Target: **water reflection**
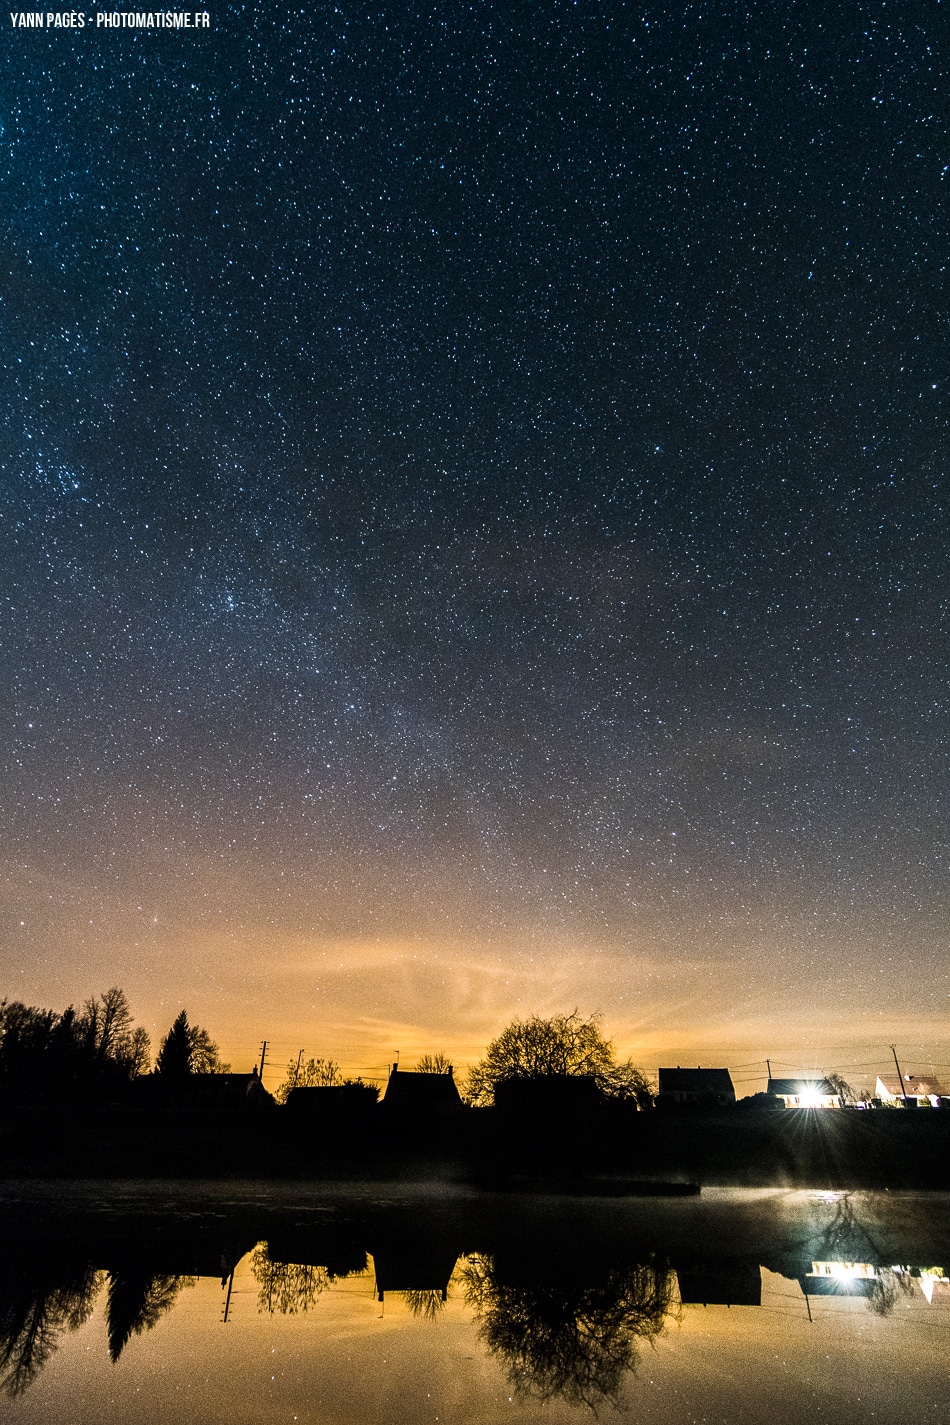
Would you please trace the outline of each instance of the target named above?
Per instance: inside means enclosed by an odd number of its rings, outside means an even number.
[[[87,1323],[98,1301],[104,1309],[107,1355],[116,1364],[134,1337],[151,1331],[202,1276],[219,1279],[230,1301],[236,1263],[249,1264],[255,1312],[274,1318],[314,1314],[333,1287],[368,1272],[378,1303],[395,1295],[422,1326],[440,1319],[451,1296],[466,1305],[485,1350],[500,1364],[516,1396],[578,1408],[618,1407],[636,1376],[640,1353],[688,1310],[710,1306],[760,1308],[763,1267],[791,1282],[809,1319],[818,1300],[826,1310],[836,1297],[858,1299],[873,1314],[885,1317],[910,1300],[939,1304],[950,1295],[946,1264],[950,1259],[948,1215],[925,1201],[804,1195],[773,1205],[648,1204],[547,1201],[468,1195],[375,1201],[366,1193],[303,1201],[290,1209],[261,1197],[235,1205],[138,1203],[133,1199],[64,1210],[49,1194],[46,1207],[24,1200],[0,1218],[0,1386],[9,1397],[22,1396],[51,1359],[65,1335]]]
[[[415,1318],[433,1321],[440,1315],[446,1305],[448,1294],[448,1288],[410,1288],[403,1293],[404,1299],[411,1313]]]
[[[198,1277],[157,1275],[132,1268],[109,1273],[108,1306],[108,1343],[111,1360],[116,1363],[130,1338],[149,1330],[173,1307],[182,1288],[196,1284]]]
[[[259,1286],[257,1301],[258,1311],[273,1314],[291,1315],[310,1310],[321,1295],[335,1279],[325,1266],[273,1261],[267,1243],[259,1243],[251,1257],[251,1270]]]
[[[102,1272],[87,1262],[80,1265],[54,1260],[35,1260],[32,1272],[24,1272],[14,1257],[11,1271],[0,1276],[0,1387],[9,1397],[24,1393],[56,1350],[64,1333],[80,1328],[90,1318],[103,1285],[107,1283],[107,1336],[110,1359],[117,1362],[130,1338],[151,1329],[173,1306],[183,1288],[196,1283],[197,1277],[158,1275],[134,1267]]]
[[[559,1397],[570,1404],[595,1408],[605,1402],[620,1406],[626,1376],[635,1372],[640,1341],[653,1342],[662,1330],[666,1316],[675,1310],[675,1275],[668,1269],[651,1262],[609,1272],[600,1281],[584,1283],[566,1273],[542,1283],[521,1283],[505,1280],[491,1257],[471,1256],[462,1276],[466,1299],[477,1315],[481,1337],[491,1353],[505,1362],[509,1381],[517,1392],[534,1394],[543,1402]]]
[[[426,1220],[424,1216],[412,1216],[407,1219],[383,1221],[373,1227],[370,1244],[375,1270],[377,1299],[381,1304],[389,1293],[398,1293],[405,1298],[416,1315],[433,1319],[447,1299],[450,1281],[463,1248],[463,1240],[457,1224]]]
[[[103,1275],[87,1264],[42,1264],[34,1275],[24,1275],[8,1260],[0,1277],[0,1386],[7,1395],[16,1397],[26,1391],[54,1353],[63,1334],[84,1324],[91,1316]]]

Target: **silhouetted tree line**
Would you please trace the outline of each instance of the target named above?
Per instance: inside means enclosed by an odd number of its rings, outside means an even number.
[[[36,1100],[67,1101],[108,1098],[120,1092],[132,1079],[150,1068],[150,1042],[146,1029],[134,1026],[126,994],[115,986],[99,996],[88,999],[79,1011],[71,1006],[61,1014],[12,1001],[0,1004],[0,1089],[10,1095]]]
[[[5,1000],[0,1003],[0,1096],[34,1102],[101,1102],[121,1098],[133,1080],[151,1071],[151,1038],[144,1027],[135,1026],[126,993],[116,986],[97,996],[90,997],[78,1011],[72,1005],[62,1013]],[[188,1023],[186,1012],[181,1012],[160,1045],[154,1073],[171,1081],[191,1074],[228,1071],[207,1031]]]

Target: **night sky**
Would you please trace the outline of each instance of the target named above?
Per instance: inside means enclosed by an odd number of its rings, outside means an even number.
[[[373,1074],[392,1058],[445,1048],[462,1067],[516,1014],[601,1010],[619,1049],[641,1063],[729,1063],[747,1093],[765,1056],[790,1067],[885,1067],[895,1039],[910,1070],[950,1061],[947,785],[947,283],[950,174],[944,10],[940,3],[358,4],[335,4],[215,5],[209,32],[109,30],[7,30],[0,65],[2,401],[0,994],[58,1008],[118,982],[156,1038],[184,1005],[243,1069],[268,1037],[276,1073],[301,1048]]]

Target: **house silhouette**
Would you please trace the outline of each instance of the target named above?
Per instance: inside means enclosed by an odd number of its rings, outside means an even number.
[[[659,1068],[658,1096],[662,1101],[683,1104],[717,1103],[722,1105],[735,1103],[736,1095],[729,1071],[724,1068]]]
[[[385,1116],[415,1121],[423,1121],[450,1117],[462,1111],[463,1105],[451,1068],[445,1073],[428,1073],[400,1070],[398,1064],[394,1062],[381,1106]]]

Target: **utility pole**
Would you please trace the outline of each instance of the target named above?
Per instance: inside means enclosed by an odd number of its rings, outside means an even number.
[[[772,1078],[771,1064],[770,1066],[770,1059],[767,1058],[766,1062],[767,1066],[768,1078],[770,1082]]]
[[[901,1071],[896,1052],[895,1045],[890,1045],[894,1060],[905,1108],[908,1107],[908,1097],[906,1091],[904,1078]]]
[[[258,1077],[262,1082],[264,1067],[265,1066],[268,1041],[265,1039],[262,1044],[260,1065],[258,1073]]]
[[[298,1053],[298,1057],[294,1074],[294,1087],[296,1087],[298,1082],[300,1066],[304,1050],[302,1047]]]

